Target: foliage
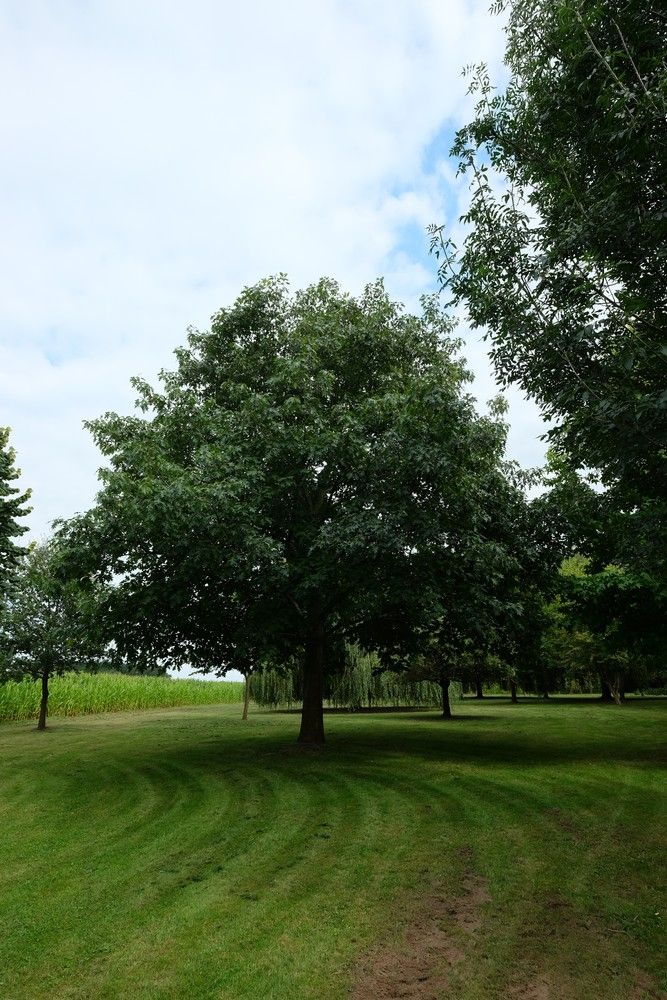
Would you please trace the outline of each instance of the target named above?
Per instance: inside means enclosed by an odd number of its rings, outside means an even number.
[[[618,703],[625,691],[647,687],[649,675],[654,683],[659,683],[667,651],[667,596],[654,579],[645,574],[636,574],[612,565],[596,572],[588,559],[578,555],[565,561],[561,570],[560,592],[546,609],[549,625],[543,640],[543,651],[548,663],[556,666],[563,677],[563,686],[573,690],[599,690],[601,680]]]
[[[44,729],[46,720],[49,678],[69,671],[94,667],[104,662],[106,651],[94,625],[92,592],[82,590],[77,583],[66,579],[61,572],[61,548],[54,540],[31,546],[22,562],[14,572],[7,598],[1,638],[5,658],[3,679],[41,678],[42,694],[38,728]]]
[[[472,325],[488,329],[498,378],[517,383],[540,403],[552,426],[549,434],[576,468],[596,468],[606,489],[606,517],[616,519],[615,538],[625,540],[625,560],[648,567],[657,555],[664,575],[667,544],[665,449],[667,441],[666,269],[667,203],[664,150],[667,143],[667,22],[654,3],[619,0],[514,0],[509,9],[506,58],[512,78],[503,93],[495,92],[483,66],[474,71],[472,89],[479,96],[475,117],[458,135],[452,152],[472,181],[471,203],[462,221],[471,227],[460,250],[434,229],[434,246],[441,256],[440,277],[456,299],[466,303]]]
[[[560,543],[540,498],[527,500],[527,488],[533,480],[513,465],[500,463],[488,476],[490,501],[487,508],[487,519],[478,544],[460,555],[458,576],[451,575],[443,584],[439,614],[430,623],[414,632],[410,655],[396,658],[404,668],[417,670],[419,676],[439,684],[442,689],[443,717],[451,715],[448,693],[454,679],[481,692],[482,681],[505,674],[508,680],[516,680],[519,665],[534,661],[536,642],[542,624],[535,608],[541,605],[540,595],[551,588],[560,553]]]
[[[100,651],[91,641],[90,631],[86,625],[86,604],[82,594],[76,586],[61,578],[58,571],[59,553],[54,541],[32,545],[13,577],[4,624],[3,644],[10,657],[8,671],[9,675],[39,677],[45,669],[54,674],[94,664],[100,655]]]
[[[399,614],[409,630],[434,614],[445,586],[464,580],[467,566],[494,566],[494,542],[484,537],[499,486],[504,427],[494,415],[480,419],[463,387],[468,376],[456,357],[448,320],[433,297],[424,299],[422,316],[410,316],[389,299],[380,281],[368,287],[358,300],[344,294],[327,278],[291,297],[282,277],[246,289],[234,305],[215,315],[210,332],[190,331],[187,347],[177,351],[177,370],[162,373],[159,391],[136,379],[141,414],[125,417],[109,413],[89,426],[110,467],[101,470],[102,488],[92,511],[63,529],[82,569],[110,585],[105,606],[106,620],[121,653],[222,671],[231,666],[304,657],[304,706],[301,738],[309,743],[323,740],[322,707],[325,673],[338,667],[343,640],[355,641],[368,625]]]
[[[241,703],[243,696],[243,684],[230,681],[209,682],[193,679],[173,679],[169,677],[133,676],[103,672],[93,673],[66,673],[54,678],[50,686],[49,703],[50,715],[68,716],[193,705]],[[0,686],[0,721],[19,720],[34,718],[39,708],[40,686],[36,681],[8,681]]]
[[[352,646],[346,649],[344,666],[341,671],[329,675],[325,681],[324,700],[330,707],[354,710],[383,707],[417,707],[437,705],[441,697],[437,685],[408,676],[405,672],[394,672],[383,669],[377,655]],[[251,687],[253,700],[259,705],[268,707],[291,706],[301,702],[302,684],[299,667],[296,663],[292,668],[287,670],[265,669],[253,675]]]
[[[12,574],[19,564],[21,558],[25,553],[25,549],[16,544],[15,540],[28,530],[27,526],[20,524],[20,520],[30,514],[30,508],[26,504],[30,496],[30,490],[22,492],[14,484],[20,474],[15,465],[15,452],[9,445],[9,428],[0,427],[0,597],[5,589]]]

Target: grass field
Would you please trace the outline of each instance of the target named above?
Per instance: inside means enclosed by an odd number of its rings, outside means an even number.
[[[50,680],[49,715],[63,716],[203,704],[240,703],[243,699],[243,683],[223,681],[211,683],[198,679],[174,679],[163,677],[102,673],[69,673]],[[0,684],[0,722],[37,718],[40,699],[40,682],[25,680],[20,682],[8,682]]]
[[[638,1000],[663,996],[665,800],[659,753],[667,719],[667,702],[634,700],[621,709],[587,702],[488,702],[457,705],[458,719],[443,724],[434,713],[330,714],[327,750],[308,754],[294,749],[298,716],[255,712],[243,725],[236,706],[188,708],[54,720],[43,735],[26,722],[0,725],[0,996],[9,1000],[114,1000],[362,998],[405,995],[463,1000]]]

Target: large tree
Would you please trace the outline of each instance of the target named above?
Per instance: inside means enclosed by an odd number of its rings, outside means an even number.
[[[499,379],[517,384],[537,400],[552,423],[551,435],[576,468],[597,468],[606,489],[606,516],[621,522],[635,561],[649,565],[665,548],[667,409],[667,171],[667,18],[651,0],[500,0],[493,7],[508,10],[506,59],[511,79],[502,93],[494,89],[483,66],[475,71],[473,85],[479,99],[473,121],[458,134],[453,150],[462,171],[471,177],[472,200],[463,220],[470,228],[458,249],[436,229],[433,242],[441,256],[440,275],[457,300],[465,302],[473,326],[487,329]]]
[[[463,388],[468,375],[456,357],[449,322],[434,299],[424,299],[422,316],[409,315],[388,298],[381,282],[368,286],[358,300],[342,293],[335,282],[325,279],[291,297],[282,277],[246,289],[232,307],[219,311],[209,332],[191,331],[173,372],[162,372],[159,390],[135,379],[140,413],[126,417],[110,413],[89,425],[109,466],[101,471],[102,486],[94,508],[67,528],[78,541],[83,565],[114,586],[108,590],[107,617],[121,651],[142,651],[171,663],[193,662],[203,668],[225,669],[237,654],[286,659],[299,652],[304,665],[301,742],[315,744],[324,741],[322,694],[329,652],[393,609],[413,624],[434,617],[446,577],[455,575],[464,554],[478,546],[489,517],[490,475],[502,453],[503,429],[494,417],[479,418]]]

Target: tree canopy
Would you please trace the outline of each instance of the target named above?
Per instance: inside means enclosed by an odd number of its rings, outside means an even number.
[[[487,329],[499,379],[518,384],[541,404],[552,425],[550,435],[577,468],[597,468],[607,491],[607,516],[622,516],[625,536],[634,531],[635,554],[648,558],[665,548],[665,449],[667,442],[667,328],[667,186],[664,173],[667,144],[667,21],[654,3],[622,0],[518,0],[495,3],[496,11],[509,6],[506,60],[512,77],[503,92],[495,91],[484,67],[474,69],[472,89],[479,96],[474,118],[457,136],[453,150],[462,172],[471,177],[471,201],[463,220],[470,228],[459,249],[436,228],[433,244],[441,256],[440,276],[458,301],[465,302],[472,325]]]
[[[270,651],[275,661],[303,650],[304,707],[300,740],[315,743],[323,740],[322,686],[328,658],[343,638],[354,642],[369,624],[399,614],[412,627],[437,615],[446,581],[461,580],[466,563],[476,562],[490,576],[496,547],[487,529],[497,497],[505,428],[497,416],[479,417],[464,390],[467,375],[450,334],[450,323],[433,297],[424,300],[422,316],[409,315],[388,298],[381,282],[369,285],[357,300],[326,279],[292,296],[283,277],[268,279],[244,291],[233,306],[216,314],[209,332],[190,331],[187,346],[177,351],[177,369],[161,373],[159,390],[135,379],[140,413],[125,417],[109,413],[89,425],[109,467],[101,470],[102,487],[93,509],[64,529],[88,556],[87,569],[109,583],[105,614],[120,652],[143,653],[173,664],[190,662],[204,669],[226,670],[240,656],[256,659]]]
[[[54,675],[94,666],[103,657],[104,645],[95,629],[91,591],[86,592],[63,572],[62,552],[55,540],[32,545],[13,574],[7,597],[0,642],[0,649],[4,654],[5,665],[1,679],[41,679],[42,693],[38,729],[44,729],[46,725],[49,678]]]

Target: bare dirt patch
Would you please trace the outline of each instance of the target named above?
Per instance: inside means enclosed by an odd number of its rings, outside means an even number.
[[[483,907],[490,899],[484,880],[469,870],[464,878],[460,895],[453,900],[436,891],[422,895],[413,906],[411,919],[399,937],[392,943],[375,947],[364,956],[357,967],[356,980],[350,994],[353,1000],[397,1000],[402,997],[417,1000],[440,1000],[449,984],[451,971],[465,956],[469,942],[481,925]]]
[[[660,990],[652,977],[642,971],[635,972],[635,980],[629,1000],[665,1000],[667,994]]]

